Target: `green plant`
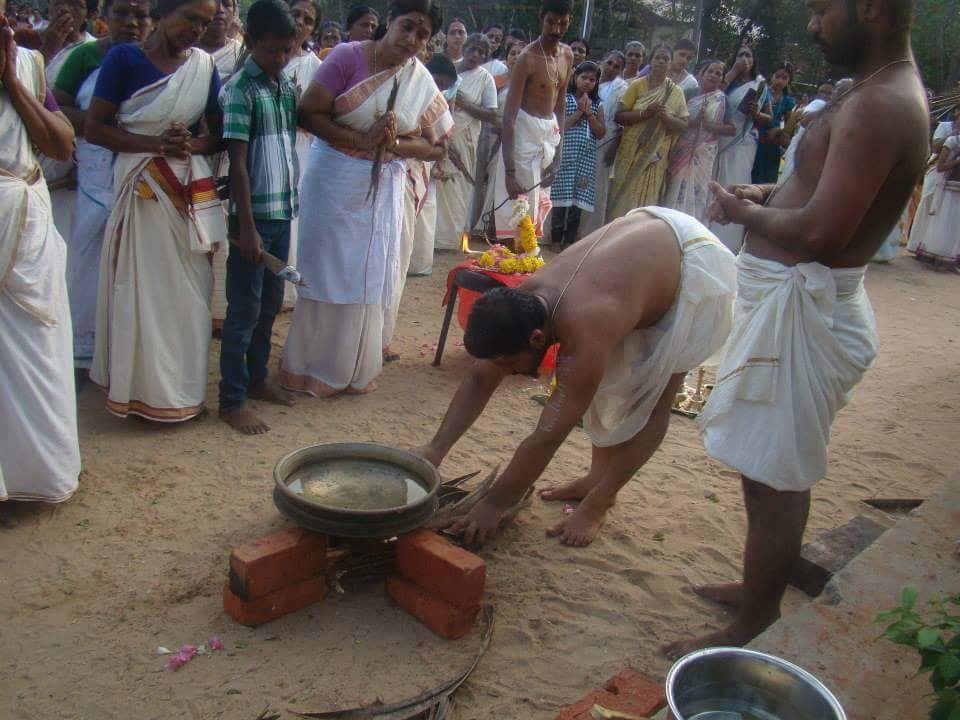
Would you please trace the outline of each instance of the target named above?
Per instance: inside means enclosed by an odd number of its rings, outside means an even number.
[[[928,601],[923,615],[915,609],[918,594],[915,587],[909,586],[902,591],[900,604],[888,611],[879,613],[875,619],[877,623],[889,623],[881,636],[893,643],[915,648],[920,653],[921,661],[917,674],[930,673],[930,681],[937,699],[930,713],[930,720],[960,720],[960,613],[960,593],[948,595],[940,599]]]

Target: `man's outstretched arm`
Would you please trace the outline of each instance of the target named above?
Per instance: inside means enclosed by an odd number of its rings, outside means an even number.
[[[485,360],[476,360],[452,399],[441,425],[433,439],[426,445],[413,449],[416,453],[424,457],[438,467],[454,445],[479,417],[493,393],[507,373],[492,362]]]
[[[588,409],[602,378],[606,362],[606,353],[590,352],[559,357],[557,367],[557,387],[542,413],[536,429],[521,442],[505,471],[493,485],[485,498],[475,506],[471,512],[451,526],[451,532],[463,532],[467,544],[481,544],[494,534],[503,513],[519,501],[527,489],[541,476],[557,450]]]

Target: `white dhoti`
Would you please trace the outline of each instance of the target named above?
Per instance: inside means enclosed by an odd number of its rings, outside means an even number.
[[[383,312],[383,348],[389,347],[395,332],[399,310],[413,253],[418,216],[426,201],[430,180],[431,164],[407,158],[403,188],[402,229],[399,240],[397,254],[397,262],[393,267],[394,276],[389,284],[389,295],[385,294]]]
[[[561,139],[560,131],[555,116],[540,119],[520,109],[514,127],[514,165],[516,180],[528,198],[531,216],[540,236],[550,209],[550,190],[534,186],[540,183],[543,172],[552,162]],[[495,213],[497,239],[507,239],[515,237],[516,229],[511,222],[513,214],[513,203],[509,201],[505,183],[505,167],[502,158],[503,149],[501,148],[501,161],[497,163],[494,196],[494,207],[500,206]]]
[[[79,190],[76,194],[75,224],[68,240],[67,280],[73,324],[74,342],[74,361],[76,367],[90,368],[94,354],[95,342],[97,295],[102,250],[105,231],[113,203],[113,153],[101,147],[92,145],[81,139],[77,144]]]
[[[406,201],[409,211],[405,206],[405,213],[410,212],[415,214],[415,224],[411,257],[408,269],[408,275],[415,276],[427,276],[432,274],[435,242],[435,232],[437,212],[436,193],[436,185],[431,181],[427,189],[426,197],[419,212],[414,212],[414,199],[408,191],[408,197]]]
[[[960,182],[951,180],[949,175],[938,171],[934,164],[925,175],[921,199],[909,237],[908,250],[915,253],[918,257],[939,263],[954,264],[960,260]],[[953,135],[944,140],[944,148],[954,153],[960,143],[960,137]]]
[[[66,284],[66,247],[53,222],[50,196],[38,166],[38,160],[24,122],[6,93],[0,93],[0,336],[3,346],[0,352],[0,482],[0,500],[38,500],[57,503],[70,497],[77,488],[81,464],[77,429],[76,402],[72,357],[72,328]],[[41,102],[44,96],[43,61],[40,53],[16,47],[16,76],[31,95]]]
[[[673,375],[690,371],[704,362],[723,346],[731,327],[737,278],[735,258],[703,224],[689,216],[670,209],[647,207],[629,213],[646,212],[667,222],[675,233],[682,254],[680,283],[674,304],[655,326],[632,331],[610,355],[603,378],[584,420],[584,426],[594,444],[601,447],[613,446],[631,439],[644,428]]]
[[[0,381],[4,389],[0,396],[0,500],[38,500],[57,503],[70,497],[77,488],[81,462],[77,435],[76,401],[72,357],[73,336],[66,284],[66,246],[53,224],[49,195],[42,177],[31,184],[0,172],[0,332],[4,347],[0,355]]]
[[[403,213],[405,169],[402,160],[383,164],[375,208],[367,198],[372,161],[345,155],[319,139],[314,144],[302,181],[301,225],[304,229],[298,249],[297,263],[306,285],[301,286],[281,364],[281,384],[288,389],[324,397],[348,389],[361,390],[370,385],[382,369],[384,309],[399,295],[397,284],[400,267],[399,248]]]
[[[71,234],[64,237],[68,245],[67,278],[74,337],[74,362],[76,367],[87,368],[91,366],[95,345],[96,311],[99,271],[104,234],[113,203],[113,153],[105,148],[91,144],[80,138],[76,144],[78,187],[76,194],[75,222]],[[89,75],[77,92],[76,101],[79,108],[85,111],[89,106],[99,72],[99,68]]]
[[[878,339],[874,315],[862,281],[867,268],[831,269],[818,263],[804,263],[791,267],[742,252],[738,258],[738,290],[734,327],[717,375],[718,379],[700,421],[708,454],[740,471],[745,476],[779,491],[805,491],[826,475],[827,451],[832,421],[877,355]]]

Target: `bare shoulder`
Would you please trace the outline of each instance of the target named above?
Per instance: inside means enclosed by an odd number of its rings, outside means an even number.
[[[923,86],[912,65],[890,73],[888,77],[873,83],[869,83],[858,89],[843,103],[840,113],[845,124],[852,123],[864,127],[864,118],[869,118],[870,137],[893,141],[896,147],[912,144],[918,133],[925,141],[928,128],[927,104]]]

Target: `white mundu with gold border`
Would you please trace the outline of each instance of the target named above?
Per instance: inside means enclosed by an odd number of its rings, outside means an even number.
[[[66,246],[53,224],[49,194],[26,128],[5,91],[0,88],[0,336],[4,345],[0,353],[0,429],[0,500],[16,499],[58,502],[68,499],[76,489],[81,465],[76,422],[76,402],[72,356],[72,330],[66,284]],[[39,53],[19,48],[17,54],[17,74],[21,83],[42,103],[45,93],[42,58]]]

